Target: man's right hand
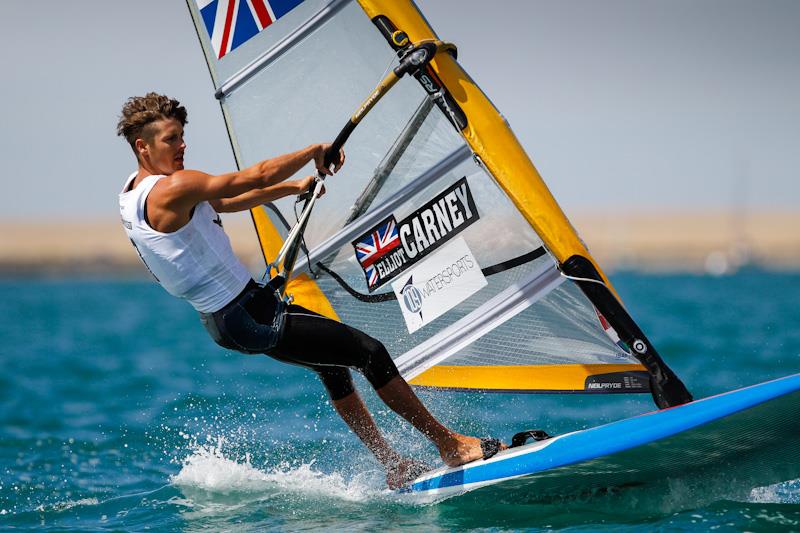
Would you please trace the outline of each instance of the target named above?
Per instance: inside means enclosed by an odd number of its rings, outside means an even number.
[[[338,162],[335,163],[332,172],[329,168],[325,167],[324,160],[326,152],[332,145],[328,143],[314,145],[314,158],[316,169],[324,175],[330,176],[337,172],[343,166],[345,159],[345,154],[342,148],[340,149]]]
[[[316,180],[316,176],[311,175],[296,181],[298,189],[297,195],[301,195],[307,192],[313,192],[315,185]],[[324,183],[321,190],[319,196],[325,195],[325,188]]]

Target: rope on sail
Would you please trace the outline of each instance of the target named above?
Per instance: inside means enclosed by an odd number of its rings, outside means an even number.
[[[396,296],[394,292],[390,292],[375,294],[364,294],[359,292],[350,285],[339,275],[321,262],[317,262],[316,267],[330,275],[336,282],[352,296],[361,302],[370,303],[378,303],[387,301],[396,300]],[[540,247],[532,251],[522,255],[494,265],[481,269],[484,276],[489,276],[500,273],[533,261],[546,254],[545,247]]]

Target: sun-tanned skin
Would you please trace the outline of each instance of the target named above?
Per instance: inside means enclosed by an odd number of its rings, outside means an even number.
[[[199,202],[208,201],[217,212],[234,212],[243,211],[282,197],[299,194],[309,189],[315,176],[294,180],[287,180],[313,159],[318,170],[327,175],[337,172],[344,162],[344,152],[333,170],[324,167],[323,158],[328,145],[316,144],[295,152],[263,161],[242,170],[215,176],[198,171],[184,169],[185,144],[182,124],[174,119],[162,119],[149,124],[147,138],[137,138],[134,147],[140,167],[131,188],[135,188],[148,175],[165,175],[152,189],[147,198],[146,211],[150,226],[156,231],[170,233],[178,230],[189,222],[194,208]],[[457,466],[483,457],[479,439],[452,432],[436,420],[419,400],[402,377],[397,376],[376,392],[386,405],[409,422],[436,445],[443,460],[448,466]],[[392,488],[401,486],[420,473],[421,464],[401,456],[383,439],[366,406],[356,391],[333,402],[335,409],[387,470],[387,484]]]

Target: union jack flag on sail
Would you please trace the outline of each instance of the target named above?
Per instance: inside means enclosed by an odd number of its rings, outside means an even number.
[[[229,53],[300,4],[304,0],[195,0],[199,10],[218,59]]]
[[[391,251],[400,245],[400,241],[395,218],[392,216],[377,226],[369,233],[363,236],[357,241],[353,243],[356,252],[356,256],[364,271],[367,278],[368,287],[372,289],[380,280],[380,276],[375,263]]]

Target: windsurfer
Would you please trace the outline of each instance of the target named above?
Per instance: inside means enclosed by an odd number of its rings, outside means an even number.
[[[318,373],[338,413],[387,470],[387,483],[391,488],[401,487],[428,468],[420,462],[400,456],[383,438],[353,384],[349,368],[362,372],[387,406],[404,418],[434,443],[446,465],[455,466],[492,455],[505,445],[494,439],[480,439],[455,433],[443,425],[426,409],[400,374],[382,343],[360,331],[296,305],[285,305],[270,289],[260,287],[233,253],[218,213],[244,211],[267,202],[307,191],[315,177],[288,180],[310,161],[326,176],[338,171],[344,161],[344,153],[333,170],[325,167],[322,158],[329,145],[318,144],[261,162],[242,170],[216,176],[184,168],[186,109],[176,100],[151,92],[143,97],[132,97],[124,104],[117,132],[127,140],[137,157],[138,171],[130,176],[119,198],[122,220],[129,238],[152,275],[170,294],[187,300],[200,312],[202,322],[218,345],[246,353],[265,353],[276,359],[308,368]]]

